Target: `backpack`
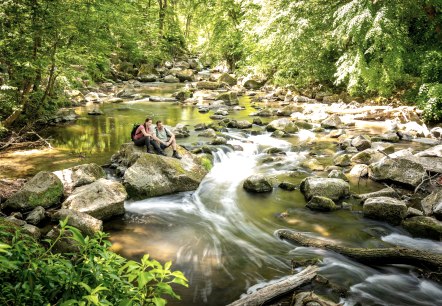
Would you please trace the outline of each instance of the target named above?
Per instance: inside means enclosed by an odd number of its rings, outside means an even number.
[[[134,141],[134,136],[135,138],[136,131],[140,125],[141,124],[133,124],[133,126],[131,132],[131,140]]]

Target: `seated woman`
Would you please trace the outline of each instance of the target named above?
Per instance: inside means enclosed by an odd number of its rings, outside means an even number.
[[[158,138],[156,136],[153,130],[152,123],[152,119],[146,117],[144,124],[140,125],[137,129],[134,136],[134,144],[137,146],[146,146],[147,153],[154,153],[150,146],[151,144],[159,155],[167,156],[158,144],[162,145],[166,145],[166,142],[164,142]]]
[[[160,148],[163,149],[168,148],[166,147],[172,146],[173,152],[172,157],[179,159],[183,158],[177,153],[177,146],[176,142],[175,135],[163,126],[162,121],[157,121],[156,123],[156,127],[155,129],[157,138],[160,139]]]

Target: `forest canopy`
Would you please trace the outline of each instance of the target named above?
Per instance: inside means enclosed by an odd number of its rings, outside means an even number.
[[[234,73],[259,75],[277,85],[291,84],[299,88],[319,86],[331,91],[346,91],[353,95],[367,96],[400,94],[405,101],[417,104],[424,109],[428,120],[442,120],[442,90],[442,0],[402,0],[392,1],[370,0],[341,0],[335,1],[317,0],[299,1],[277,0],[143,0],[118,1],[113,0],[5,0],[0,3],[0,119],[7,127],[19,118],[43,118],[61,106],[68,105],[62,93],[67,89],[87,87],[95,82],[130,79],[141,73],[154,72],[154,68],[172,60],[196,54],[206,66],[224,64]]]

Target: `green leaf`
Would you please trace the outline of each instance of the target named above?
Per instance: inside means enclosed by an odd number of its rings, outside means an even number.
[[[188,283],[187,280],[180,278],[175,277],[172,281],[172,283],[174,283],[182,285],[186,287],[188,287]]]
[[[164,268],[165,270],[169,270],[172,264],[172,263],[173,262],[169,261],[165,263]]]
[[[154,302],[155,306],[162,306],[166,305],[167,301],[164,299],[159,297],[155,297],[151,300]]]
[[[145,285],[151,281],[155,277],[149,272],[141,272],[138,277],[138,287],[141,288],[145,287]]]

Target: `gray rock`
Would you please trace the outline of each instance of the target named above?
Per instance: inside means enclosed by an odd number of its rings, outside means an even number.
[[[284,190],[291,191],[296,190],[296,185],[288,182],[282,182],[277,186],[280,188]]]
[[[360,135],[356,137],[351,141],[351,145],[356,148],[357,148],[358,151],[362,151],[371,148],[371,141],[369,137],[367,136]]]
[[[256,90],[262,87],[263,84],[262,83],[252,79],[249,79],[245,81],[243,85],[246,89],[251,90]]]
[[[212,138],[216,137],[216,131],[210,128],[208,129],[207,129],[198,134],[198,136],[203,137],[207,137]]]
[[[252,175],[245,180],[243,184],[243,188],[247,191],[255,193],[264,193],[271,192],[273,188],[272,185],[268,179],[261,175]]]
[[[273,115],[272,111],[269,109],[261,109],[263,110],[259,110],[257,113],[251,114],[255,116],[265,117],[269,117]]]
[[[331,138],[337,138],[341,136],[346,134],[346,131],[343,129],[339,129],[335,130],[332,130],[329,134],[328,136]]]
[[[399,225],[406,216],[407,214],[407,207],[405,202],[399,200],[394,198],[386,197],[376,197],[374,198],[370,198],[365,201],[363,207],[363,211],[364,217],[379,220],[385,221],[393,225]]]
[[[382,152],[386,154],[391,154],[395,152],[395,147],[394,145],[390,143],[380,142],[372,142],[371,145],[372,149]]]
[[[342,122],[337,114],[333,114],[321,122],[321,127],[329,129],[338,129],[342,126]]]
[[[432,239],[439,241],[442,240],[442,222],[437,220],[430,217],[420,216],[409,218],[403,221],[402,224],[403,227],[414,236]]]
[[[242,129],[247,129],[252,127],[252,123],[246,120],[241,120],[237,121],[237,128]]]
[[[233,86],[237,84],[237,79],[233,77],[226,73],[224,73],[219,77],[218,82],[222,83],[226,83],[230,86]]]
[[[26,219],[26,222],[31,224],[34,225],[38,225],[45,217],[45,210],[43,207],[39,206],[38,206],[32,210],[29,214]]]
[[[6,206],[14,210],[27,211],[31,210],[38,206],[41,206],[45,208],[58,204],[63,194],[63,185],[59,178],[53,173],[41,171],[30,180],[17,192],[10,197],[5,203]]]
[[[392,133],[386,133],[378,136],[375,138],[381,141],[389,142],[393,142],[394,143],[399,142],[400,139],[396,132]]]
[[[349,175],[353,177],[364,177],[368,176],[368,165],[362,164],[357,164],[355,165],[354,165],[348,174]]]
[[[367,149],[365,150],[360,152],[356,154],[351,158],[351,162],[359,164],[371,165],[370,164],[377,162],[381,160],[385,157],[385,155],[378,151],[374,149]]]
[[[423,216],[423,212],[417,209],[410,207],[408,207],[407,212],[406,218],[409,218],[417,216]]]
[[[438,219],[442,220],[442,189],[438,189],[426,197],[421,201],[421,205],[425,215],[430,216],[435,215]]]
[[[431,129],[430,132],[433,136],[434,137],[438,139],[441,139],[442,137],[442,127],[435,127]]]
[[[286,133],[295,133],[299,131],[299,129],[295,124],[294,122],[287,118],[282,118],[271,121],[266,127],[266,131],[272,132],[278,130],[282,131]]]
[[[23,224],[23,230],[33,237],[33,238],[37,240],[40,239],[40,238],[42,234],[39,228],[33,225],[29,224],[25,224],[24,226]]]
[[[348,179],[344,173],[340,170],[334,169],[335,170],[331,170],[328,175],[328,178],[336,178],[344,180],[344,181],[348,181]]]
[[[213,145],[223,145],[227,144],[227,139],[223,137],[219,136],[215,138],[211,143]]]
[[[196,124],[194,127],[195,131],[207,130],[206,129],[208,128],[206,124],[204,123],[198,123],[200,124]]]
[[[53,249],[53,251],[61,253],[78,253],[80,249],[78,243],[73,239],[72,238],[72,233],[69,231],[65,231],[62,236],[60,230],[57,226],[56,226],[49,231],[46,236],[48,239],[55,243]]]
[[[169,157],[164,157],[157,155],[143,153],[132,166],[127,169],[123,178],[126,189],[129,195],[134,198],[142,198],[151,197],[175,193],[185,191],[189,191],[197,189],[200,183],[208,171],[212,162],[203,156],[198,156],[194,155],[178,146],[178,153],[182,156],[181,160]],[[170,156],[172,149],[164,151]]]
[[[89,184],[97,180],[106,176],[106,174],[102,168],[94,163],[86,164],[75,166],[74,167],[54,172],[54,173],[61,181],[63,183],[65,196],[68,196],[72,192],[74,188],[84,185]]]
[[[418,186],[423,180],[427,175],[425,169],[419,164],[411,161],[404,158],[394,158],[384,157],[383,159],[376,163],[371,164],[369,167],[369,177],[374,180],[379,181],[390,181],[403,184],[414,187]]]
[[[77,228],[85,235],[93,236],[97,232],[103,230],[103,221],[95,218],[86,213],[69,209],[61,209],[55,213],[52,218],[59,221],[68,218],[67,224]]]
[[[114,181],[112,181],[102,178],[90,184],[76,188],[72,193],[62,204],[62,208],[74,210],[88,214],[98,219],[103,220],[111,218],[113,216],[124,214],[124,202],[127,197],[126,191],[121,183]]]
[[[351,165],[350,155],[346,154],[341,154],[337,156],[336,156],[333,161],[334,165],[339,166],[345,167]]]
[[[355,195],[354,196],[363,200],[365,200],[371,198],[382,197],[399,198],[400,196],[393,188],[389,187],[377,191],[363,194]]]
[[[158,78],[155,74],[143,74],[138,76],[138,80],[141,82],[156,82]]]
[[[261,126],[262,125],[263,125],[262,119],[260,118],[254,118],[253,120],[253,124]]]
[[[306,205],[309,209],[317,211],[330,211],[337,210],[338,208],[334,201],[326,197],[320,196],[313,196],[309,202]]]
[[[176,77],[182,82],[188,81],[191,82],[194,80],[194,74],[193,70],[189,69],[185,69],[176,73]]]
[[[11,223],[17,226],[23,226],[27,223],[26,222],[13,216],[8,216],[10,217],[6,217],[6,220]]]
[[[178,78],[172,75],[166,75],[168,76],[164,77],[164,82],[167,83],[178,83],[181,81]]]
[[[348,183],[341,179],[331,178],[308,177],[301,182],[300,188],[306,199],[309,200],[314,196],[323,196],[335,200],[349,196],[350,192],[350,187]]]
[[[220,83],[216,82],[205,81],[201,81],[196,83],[198,84],[196,85],[198,89],[207,90],[215,90],[219,88],[220,88]]]
[[[302,162],[301,165],[302,166],[312,171],[323,171],[325,168],[317,159],[313,158],[308,158],[308,159]]]
[[[225,104],[229,106],[238,105],[239,101],[236,92],[231,91],[229,92],[219,94],[216,100],[221,100],[225,102]]]
[[[103,115],[103,112],[101,110],[97,109],[93,109],[93,110],[88,112],[88,115],[96,116],[101,115]]]

